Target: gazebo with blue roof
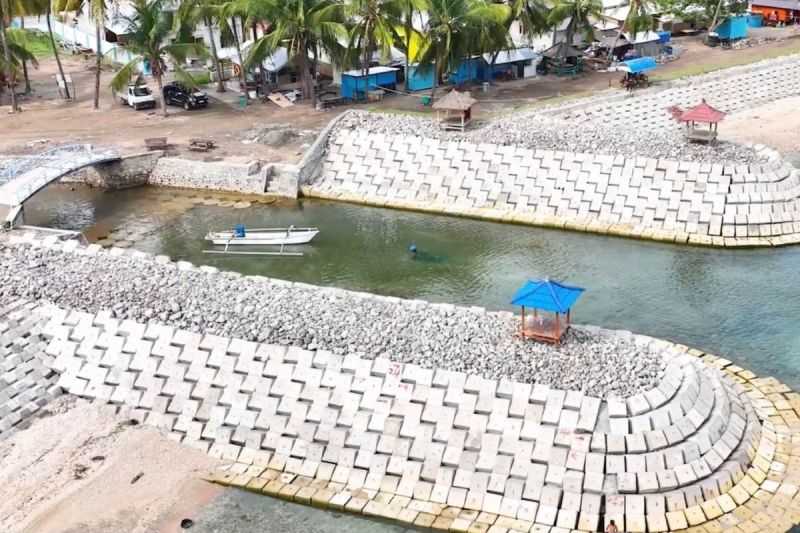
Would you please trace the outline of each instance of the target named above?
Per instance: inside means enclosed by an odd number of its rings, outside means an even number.
[[[583,288],[571,286],[545,279],[546,280],[528,280],[515,294],[511,303],[522,307],[521,322],[521,337],[560,344],[561,339],[569,328],[571,308],[584,291]],[[537,314],[540,309],[555,314],[553,319]],[[533,315],[526,322],[525,307],[534,309]],[[561,315],[565,315],[565,320],[561,320]]]

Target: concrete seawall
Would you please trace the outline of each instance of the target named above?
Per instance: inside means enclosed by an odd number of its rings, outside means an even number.
[[[714,246],[772,246],[800,243],[800,172],[782,161],[774,151],[761,149],[771,161],[762,165],[726,165],[526,149],[521,147],[430,139],[405,135],[368,134],[357,130],[341,130],[331,136],[321,175],[301,188],[305,196],[353,202],[648,239]]]

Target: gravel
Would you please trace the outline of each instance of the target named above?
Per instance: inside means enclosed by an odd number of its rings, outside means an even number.
[[[336,126],[336,130],[357,129],[373,133],[415,135],[426,138],[506,145],[515,145],[529,148],[582,153],[620,155],[627,157],[647,157],[673,160],[715,163],[753,163],[766,161],[753,148],[729,142],[721,141],[714,145],[687,143],[681,129],[617,129],[598,125],[590,122],[578,123],[536,112],[518,114],[511,118],[501,118],[463,133],[442,131],[432,119],[396,114],[372,113],[358,110],[348,113]]]
[[[260,342],[277,343],[372,358],[382,356],[427,367],[469,372],[493,379],[507,378],[525,382],[539,382],[563,389],[580,390],[595,396],[628,396],[657,386],[665,366],[665,355],[630,334],[590,328],[573,329],[559,347],[514,338],[518,322],[508,313],[478,311],[463,307],[431,305],[423,302],[369,297],[345,290],[293,285],[263,278],[245,278],[233,273],[212,273],[178,270],[174,265],[131,256],[83,255],[24,245],[9,246],[0,241],[0,304],[20,299],[44,301],[88,312],[110,310],[116,318],[146,322],[151,320],[194,331],[236,337]]]

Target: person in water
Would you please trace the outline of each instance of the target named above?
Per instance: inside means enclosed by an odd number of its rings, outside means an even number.
[[[608,525],[605,531],[605,533],[619,533],[618,527],[616,525],[614,520],[610,520]]]

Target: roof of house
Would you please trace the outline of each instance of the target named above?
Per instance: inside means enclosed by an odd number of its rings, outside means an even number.
[[[370,67],[368,70],[367,75],[373,75],[385,73],[390,72],[395,72],[400,70],[396,68],[380,66]],[[363,69],[353,69],[342,73],[343,76],[363,77],[364,73]]]
[[[465,111],[471,108],[478,101],[471,97],[470,92],[460,92],[454,89],[442,98],[434,103],[432,107],[435,109]]]
[[[775,8],[794,10],[800,10],[800,0],[752,0],[752,7],[761,6]]]
[[[528,280],[515,294],[511,302],[514,305],[535,308],[553,312],[566,313],[586,289],[567,285],[545,279],[546,280]]]
[[[681,114],[678,120],[684,122],[692,122],[713,123],[720,122],[725,117],[725,113],[714,108],[706,103],[705,99],[703,99],[700,104],[688,109]]]
[[[551,58],[576,57],[582,56],[582,52],[576,48],[567,44],[566,42],[559,42],[542,52],[542,55]]]
[[[500,65],[517,62],[532,60],[540,56],[529,47],[523,47],[515,49],[500,51],[497,56],[494,62],[495,65]],[[484,54],[483,58],[487,63],[491,63],[493,54]]]
[[[660,41],[660,37],[658,33],[653,31],[646,31],[642,32],[639,32],[635,34],[630,34],[626,35],[632,44],[641,44],[656,41]]]

